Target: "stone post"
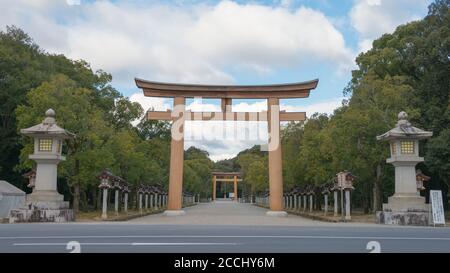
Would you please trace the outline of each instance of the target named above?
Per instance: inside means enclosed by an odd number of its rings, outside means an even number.
[[[311,214],[313,211],[313,195],[311,194],[309,194],[309,210]]]
[[[125,192],[124,195],[124,212],[127,213],[128,213],[128,192]]]
[[[294,208],[292,208],[296,211],[298,208],[298,196],[296,193],[294,196]]]
[[[336,217],[338,216],[338,191],[336,188],[333,192],[334,209],[334,213],[333,216]]]
[[[145,211],[148,211],[148,194],[146,191],[145,196]]]
[[[302,196],[301,192],[298,196],[298,209],[296,210],[301,211],[302,207]]]
[[[328,210],[328,193],[325,193],[324,196],[324,214],[326,217]]]
[[[107,203],[108,188],[103,188],[103,197],[102,210],[102,214],[101,218],[103,219],[107,219],[107,205],[108,201]]]
[[[158,204],[158,200],[157,202],[158,198],[158,194],[156,193],[154,193],[154,198],[155,206],[155,210],[158,210],[159,209]]]
[[[150,210],[153,210],[154,208],[153,194],[151,192],[149,198]]]
[[[350,189],[346,189],[345,192],[345,198],[346,202],[344,203],[346,203],[345,208],[346,209],[345,216],[345,220],[351,220],[350,209],[350,201],[351,203],[350,196]]]
[[[304,206],[303,211],[306,211],[307,207],[307,196],[306,192],[303,196],[303,200]]]
[[[115,192],[115,215],[118,216],[119,212],[119,191],[116,187]]]
[[[142,208],[142,194],[140,191],[139,196],[139,204],[138,205],[140,214],[142,214],[143,213]]]

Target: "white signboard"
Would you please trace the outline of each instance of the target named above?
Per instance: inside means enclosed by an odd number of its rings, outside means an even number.
[[[433,224],[440,224],[445,225],[445,216],[443,206],[442,194],[440,190],[430,190],[430,199],[432,207],[432,214]]]

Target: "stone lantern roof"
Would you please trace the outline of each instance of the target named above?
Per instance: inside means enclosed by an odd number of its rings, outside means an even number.
[[[384,140],[407,139],[425,139],[430,137],[434,134],[431,132],[422,130],[411,125],[411,123],[407,120],[408,116],[406,112],[403,111],[398,114],[398,121],[395,127],[387,132],[381,135],[377,136],[377,140]]]
[[[42,123],[36,125],[25,129],[21,129],[20,131],[23,135],[32,136],[48,135],[62,138],[67,139],[75,137],[76,135],[60,127],[56,123],[55,117],[56,115],[54,109],[48,109],[45,114],[46,116]]]

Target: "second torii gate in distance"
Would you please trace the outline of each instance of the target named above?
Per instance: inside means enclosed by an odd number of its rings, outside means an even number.
[[[165,83],[135,79],[136,85],[143,90],[145,96],[154,97],[164,97],[173,98],[173,111],[147,111],[147,120],[168,120],[173,121],[172,126],[171,154],[170,159],[169,190],[168,210],[164,211],[166,215],[184,215],[182,208],[182,190],[184,151],[184,126],[185,120],[201,120],[252,121],[267,121],[269,134],[269,178],[270,210],[266,215],[275,216],[286,216],[283,207],[282,157],[280,139],[280,121],[300,121],[306,119],[306,114],[302,112],[285,112],[279,110],[279,100],[286,98],[305,98],[309,96],[311,90],[317,88],[318,80],[297,83],[270,85],[209,85]],[[185,106],[186,98],[195,98],[197,97],[221,99],[222,112],[196,112],[186,111]],[[232,99],[267,99],[268,112],[232,112]]]
[[[216,200],[217,182],[225,182],[225,183],[229,182],[233,182],[233,194],[234,192],[233,200],[237,201],[238,199],[238,188],[237,183],[242,181],[241,174],[242,173],[236,172],[223,172],[215,171],[217,172],[212,172],[212,183],[213,181],[212,200]]]

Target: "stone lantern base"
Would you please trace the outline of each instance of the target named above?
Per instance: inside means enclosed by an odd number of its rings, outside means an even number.
[[[378,224],[399,225],[429,226],[430,215],[429,208],[430,210],[429,204],[425,204],[425,198],[418,196],[397,196],[393,196],[388,198],[388,203],[383,205],[383,211],[378,211],[376,214],[376,220]]]
[[[27,196],[27,200],[25,206],[21,208],[12,210],[10,212],[9,223],[33,222],[67,222],[74,221],[74,215],[73,210],[69,208],[69,202],[63,200],[63,196],[55,191],[38,191],[28,195]]]

